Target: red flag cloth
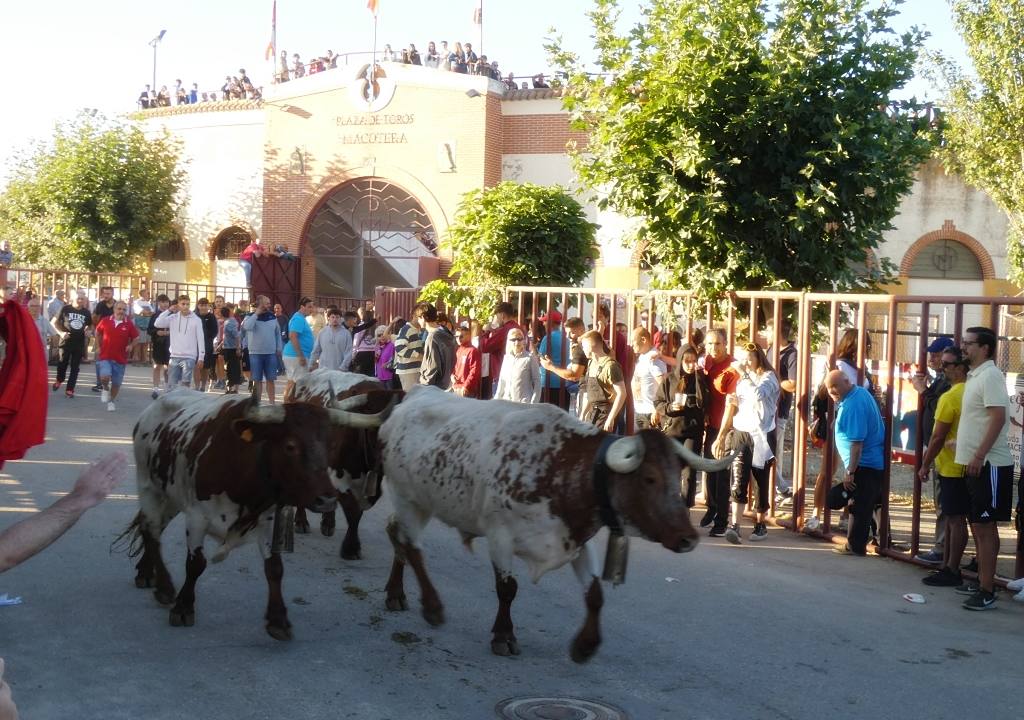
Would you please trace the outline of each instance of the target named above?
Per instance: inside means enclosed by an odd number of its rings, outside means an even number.
[[[371,11],[375,15],[377,14],[378,6],[378,0],[367,0],[367,9]]]
[[[14,300],[7,300],[3,306],[4,313],[0,318],[0,334],[6,342],[6,356],[0,369],[0,468],[5,460],[21,459],[28,449],[44,442],[47,411],[47,361],[36,325],[29,313]]]

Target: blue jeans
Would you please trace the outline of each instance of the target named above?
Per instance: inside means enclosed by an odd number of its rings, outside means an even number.
[[[239,260],[238,265],[243,269],[245,276],[246,287],[251,286],[251,282],[252,266],[251,262],[244,260]]]
[[[180,384],[188,388],[191,384],[196,363],[196,358],[176,357],[171,357],[168,367],[168,389],[171,389]]]

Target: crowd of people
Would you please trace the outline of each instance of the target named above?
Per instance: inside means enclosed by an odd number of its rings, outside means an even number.
[[[173,105],[184,105],[231,100],[262,100],[262,88],[254,85],[243,68],[235,75],[227,75],[219,90],[200,91],[197,83],[193,83],[190,88],[185,87],[181,79],[177,79],[173,91],[163,84],[159,90],[147,84],[137,99],[138,108],[143,109],[166,107]]]

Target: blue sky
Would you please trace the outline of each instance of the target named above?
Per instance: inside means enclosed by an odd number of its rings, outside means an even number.
[[[0,115],[0,179],[10,154],[36,137],[49,135],[54,122],[83,108],[96,108],[110,116],[129,111],[153,72],[153,53],[147,42],[163,29],[168,31],[157,52],[157,83],[173,88],[175,79],[199,83],[200,90],[220,88],[226,75],[244,67],[256,84],[266,83],[270,70],[263,58],[269,40],[272,0],[177,0],[168,3],[149,0],[49,0],[45,2],[19,0],[5,3],[4,20],[6,54],[13,62],[5,80],[5,109]],[[584,13],[591,6],[589,0],[484,0],[483,51],[506,71],[527,75],[547,69],[543,43],[549,27],[557,28],[568,46],[588,58],[590,27]],[[304,57],[371,49],[373,21],[363,0],[278,0],[278,48]],[[478,0],[380,0],[378,42],[398,48],[413,42],[422,50],[429,40],[468,41],[479,45],[479,28],[471,21]],[[896,30],[915,24],[933,33],[928,45],[964,61],[963,51],[945,0],[906,0]],[[627,21],[639,17],[639,2],[622,0]],[[929,95],[922,81],[910,88],[907,94]]]

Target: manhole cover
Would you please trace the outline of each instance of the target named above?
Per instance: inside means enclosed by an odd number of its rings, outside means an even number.
[[[535,697],[518,697],[501,701],[496,707],[497,717],[509,720],[628,720],[626,713],[621,709],[605,703],[577,698]]]

